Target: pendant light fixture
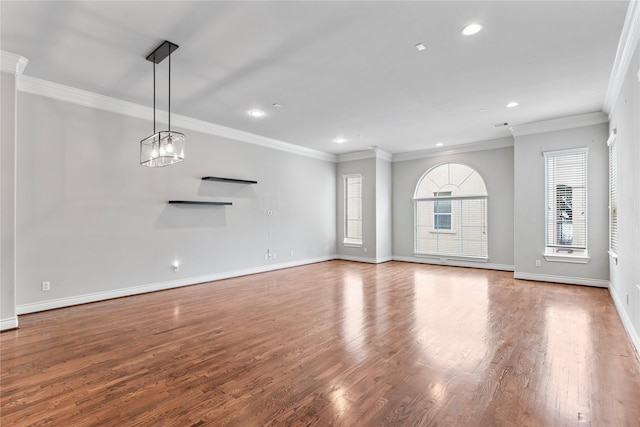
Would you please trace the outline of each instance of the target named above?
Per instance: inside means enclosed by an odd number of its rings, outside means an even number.
[[[179,132],[171,131],[171,53],[177,49],[179,46],[168,41],[164,41],[161,45],[156,48],[146,59],[153,62],[153,84],[154,88],[153,95],[153,135],[150,136],[140,141],[140,164],[149,167],[161,167],[184,161],[184,155],[185,135]],[[155,69],[156,65],[163,61],[168,56],[169,60],[168,75],[168,131],[156,131],[156,86]]]

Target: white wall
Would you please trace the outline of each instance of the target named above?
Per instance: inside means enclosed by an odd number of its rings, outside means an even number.
[[[606,143],[608,136],[608,128],[606,123],[527,135],[516,136],[514,141],[515,177],[515,248],[514,257],[516,277],[532,279],[606,286],[609,272],[607,257],[608,239],[608,154]],[[588,147],[588,169],[587,173],[588,201],[588,250],[590,261],[586,264],[546,261],[543,256],[545,249],[545,162],[542,152],[583,147]],[[542,266],[536,267],[535,260],[540,260]]]
[[[26,93],[18,92],[17,212],[17,304],[19,313],[159,288],[311,261],[331,258],[335,252],[336,172],[335,163],[187,130],[186,162],[164,168],[147,168],[139,165],[139,140],[152,133],[152,124],[147,121]],[[175,206],[166,204],[169,199],[232,201],[234,206]],[[205,182],[199,178],[207,175],[256,180],[258,184],[252,185]],[[41,292],[41,281],[51,281],[51,291]],[[180,261],[180,272],[174,273],[171,267],[175,260]],[[267,249],[276,254],[276,259],[264,260]]]
[[[610,116],[610,130],[617,129],[618,175],[618,263],[609,260],[611,292],[622,319],[636,347],[640,352],[640,166],[640,45],[636,44],[635,49],[619,95]]]
[[[14,266],[15,258],[14,250],[15,238],[14,234],[15,224],[15,100],[16,93],[15,88],[15,74],[2,71],[0,75],[0,183],[1,190],[0,211],[0,235],[1,239],[0,250],[0,330],[18,327],[18,321],[15,309],[15,270]]]
[[[421,176],[431,168],[444,163],[454,162],[468,165],[479,173],[486,183],[488,194],[488,242],[489,260],[487,264],[479,263],[470,263],[481,268],[513,269],[513,214],[514,210],[513,199],[513,185],[514,167],[512,146],[460,153],[435,155],[424,158],[393,162],[393,252],[394,258],[419,261],[421,258],[414,258],[414,209],[413,198],[415,189]],[[448,264],[464,265],[464,263],[449,261]]]

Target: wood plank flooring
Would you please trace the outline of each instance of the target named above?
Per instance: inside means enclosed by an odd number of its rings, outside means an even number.
[[[622,326],[607,290],[603,289],[516,280],[507,272],[395,262],[373,265],[338,260],[166,291],[21,316],[19,330],[0,333],[0,425],[5,426],[544,426],[640,426],[640,363]]]

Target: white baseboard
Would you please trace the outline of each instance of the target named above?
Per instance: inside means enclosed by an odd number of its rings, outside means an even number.
[[[13,318],[0,319],[0,331],[19,328],[18,327],[18,316],[11,317]]]
[[[635,330],[630,318],[628,317],[628,313],[624,310],[622,302],[619,298],[613,286],[609,287],[610,292],[618,313],[623,325],[631,339],[632,343],[635,347],[637,354],[640,355],[640,337],[639,332]]]
[[[371,258],[363,257],[356,256],[344,255],[339,254],[334,256],[334,259],[345,260],[349,261],[369,263],[376,264],[391,261],[392,257]]]
[[[515,272],[513,277],[516,279],[520,279],[536,281],[551,282],[555,283],[568,284],[608,288],[610,283],[606,280],[582,278],[577,277],[561,276],[538,274],[531,273]]]
[[[497,264],[493,263],[468,261],[448,259],[446,262],[442,262],[438,259],[432,258],[412,257],[402,256],[394,256],[392,260],[398,261],[418,263],[460,267],[469,267],[473,268],[497,270],[508,271],[514,271],[514,266],[512,265]]]
[[[101,292],[87,294],[39,302],[30,303],[16,306],[16,312],[19,315],[88,303],[140,294],[192,285],[236,277],[293,267],[321,262],[335,259],[335,256],[328,256],[262,266],[251,268],[195,277],[137,286]]]

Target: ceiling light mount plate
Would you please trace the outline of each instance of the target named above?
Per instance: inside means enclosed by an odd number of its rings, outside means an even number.
[[[146,57],[146,61],[147,60],[156,64],[160,63],[168,56],[173,52],[178,49],[179,46],[175,44],[168,41],[165,41],[157,47],[153,52]]]

